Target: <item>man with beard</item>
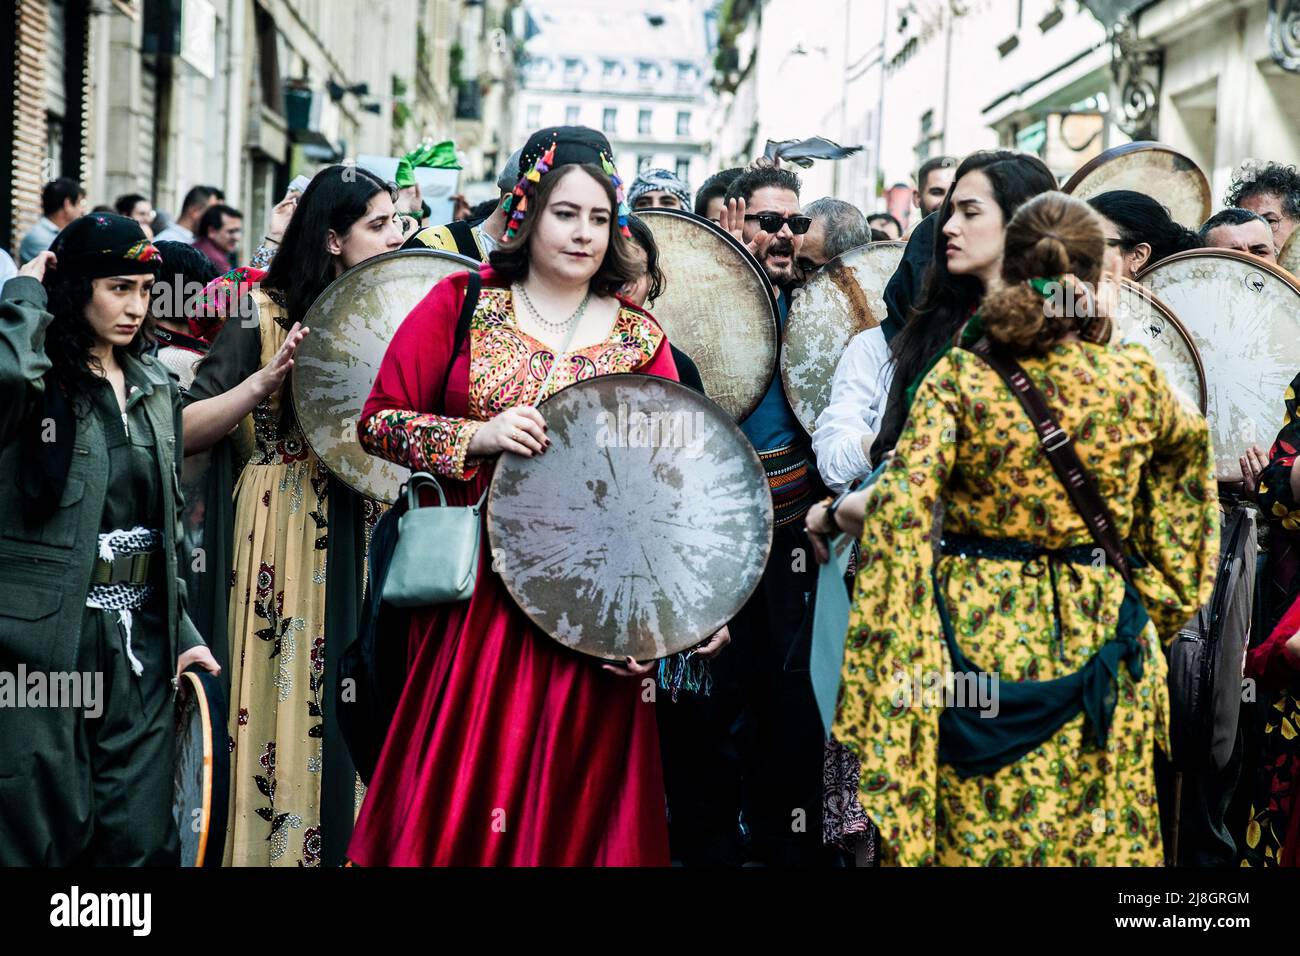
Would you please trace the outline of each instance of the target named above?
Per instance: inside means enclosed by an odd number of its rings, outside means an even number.
[[[740,425],[764,463],[772,491],[775,521],[772,551],[758,588],[731,624],[733,653],[718,659],[715,674],[716,709],[709,727],[699,727],[702,747],[707,733],[725,733],[739,715],[737,741],[744,786],[727,788],[722,780],[714,792],[743,793],[743,816],[753,836],[752,857],[772,865],[812,865],[829,862],[835,853],[821,843],[823,732],[811,688],[808,667],[812,612],[811,597],[816,584],[816,563],[809,559],[809,544],[801,528],[802,517],[821,489],[811,455],[808,437],[789,406],[779,374],[775,376],[757,409]],[[730,184],[719,224],[751,250],[777,294],[782,328],[788,312],[791,288],[800,276],[795,262],[812,219],[800,212],[800,181],[795,173],[771,166],[756,166],[746,170]]]

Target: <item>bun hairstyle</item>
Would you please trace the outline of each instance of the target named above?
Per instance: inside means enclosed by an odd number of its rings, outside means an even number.
[[[1095,289],[1102,271],[1106,240],[1098,217],[1085,202],[1053,190],[1029,200],[1015,214],[1006,228],[1002,274],[1003,284],[986,295],[980,308],[987,335],[1013,353],[1041,355],[1072,331],[1085,340],[1099,343],[1109,341],[1110,317],[1099,313]]]

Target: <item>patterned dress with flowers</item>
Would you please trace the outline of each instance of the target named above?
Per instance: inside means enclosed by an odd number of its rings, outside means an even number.
[[[1153,764],[1155,746],[1168,750],[1167,666],[1160,648],[1210,595],[1219,539],[1208,427],[1203,416],[1177,399],[1144,348],[1070,343],[1020,361],[1069,433],[1131,549],[1143,559],[1135,584],[1151,619],[1141,636],[1141,668],[1118,666],[1113,721],[1104,746],[1098,748],[1081,712],[1026,755],[986,776],[963,777],[939,759],[940,717],[945,701],[925,684],[951,670],[934,593],[941,588],[958,645],[978,670],[1004,681],[1047,681],[1077,671],[1114,636],[1125,588],[1121,575],[1101,562],[1074,564],[1045,557],[1029,561],[936,552],[936,533],[1018,540],[1055,552],[1094,542],[1044,453],[1029,418],[998,374],[973,353],[955,349],[934,365],[917,392],[891,464],[869,492],[834,735],[861,761],[860,802],[878,829],[882,861],[910,865],[1160,865],[1162,854]]]
[[[1295,552],[1300,533],[1300,503],[1291,492],[1290,473],[1300,451],[1300,374],[1284,391],[1285,418],[1269,454],[1269,463],[1258,479],[1258,502],[1272,524],[1270,543],[1270,569],[1265,581],[1277,583],[1275,594],[1294,601],[1268,639],[1250,651],[1246,675],[1257,680],[1263,717],[1259,766],[1254,780],[1243,780],[1241,786],[1252,788],[1250,813],[1242,856],[1243,866],[1300,866],[1300,673],[1288,664],[1281,647],[1300,627],[1300,599],[1296,599],[1297,576],[1294,561],[1288,562],[1283,556]]]
[[[233,573],[229,598],[231,791],[225,866],[314,866],[320,863],[320,809],[323,719],[328,498],[329,474],[307,444],[281,390],[252,411],[253,447],[235,486]],[[187,400],[195,401],[221,394],[270,361],[287,337],[286,312],[271,292],[259,291],[259,324],[254,328],[228,322],[199,371]]]

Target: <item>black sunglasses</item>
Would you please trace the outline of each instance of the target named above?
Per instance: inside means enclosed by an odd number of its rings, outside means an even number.
[[[808,216],[800,215],[784,217],[776,213],[767,212],[758,214],[748,214],[744,217],[746,221],[757,220],[761,229],[767,233],[776,234],[780,232],[783,226],[788,225],[793,235],[801,235],[807,233],[812,223],[812,219]]]

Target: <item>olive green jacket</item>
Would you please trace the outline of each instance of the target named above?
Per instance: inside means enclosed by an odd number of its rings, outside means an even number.
[[[24,520],[19,482],[22,455],[20,438],[29,416],[38,413],[44,374],[52,367],[44,349],[45,332],[53,316],[46,311],[46,291],[36,279],[21,276],[6,282],[0,295],[0,665],[25,663],[29,671],[71,672],[75,670],[84,608],[95,560],[105,497],[109,492],[107,439],[97,414],[78,417],[74,452],[66,484],[56,513],[41,525],[28,525]],[[176,377],[151,356],[122,357],[144,383],[141,398],[156,439],[165,541],[167,618],[173,659],[204,641],[186,613],[186,588],[177,563],[190,557],[179,554],[182,500],[180,486],[181,406]]]

